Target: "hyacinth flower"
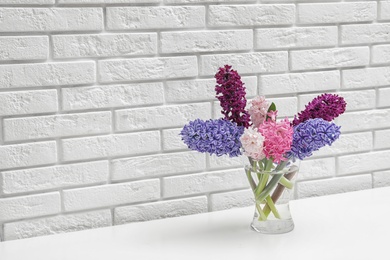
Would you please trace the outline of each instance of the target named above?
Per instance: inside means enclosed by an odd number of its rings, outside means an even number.
[[[231,157],[236,157],[241,155],[241,143],[240,138],[244,131],[244,127],[238,126],[234,123],[223,119],[209,120],[204,121],[200,119],[193,120],[184,126],[180,134],[184,142],[189,148],[203,153],[216,154],[217,156],[228,155]]]
[[[219,68],[218,72],[215,75],[217,85],[215,86],[216,96],[219,101],[222,108],[221,112],[226,120],[234,122],[239,126],[243,126],[247,129],[250,125],[250,117],[248,113],[245,109],[246,105],[246,93],[244,85],[239,74],[234,70],[232,70],[230,65],[226,65],[222,68]]]
[[[339,138],[340,132],[340,127],[333,123],[326,121],[320,117],[315,119],[310,119],[294,127],[294,130],[292,146],[289,155],[302,160],[307,157],[311,156],[313,151],[316,151],[323,147],[327,145],[331,146],[333,142]]]
[[[295,126],[310,119],[321,118],[329,122],[345,112],[346,107],[346,103],[343,97],[341,97],[335,94],[329,94],[325,93],[315,98],[309,103],[305,106],[305,110],[301,111],[293,120],[292,125]]]
[[[293,133],[293,128],[290,124],[289,120],[286,118],[280,122],[276,122],[276,112],[270,112],[271,118],[260,125],[258,131],[263,135],[265,139],[264,144],[264,153],[267,159],[272,159],[274,163],[279,163],[282,161],[286,161],[285,153],[289,151],[291,148]]]
[[[270,107],[266,99],[262,96],[255,97],[251,102],[250,100],[250,107],[248,110],[249,115],[250,113],[250,118],[252,122],[252,126],[253,128],[257,128],[266,120],[268,112],[269,107]]]

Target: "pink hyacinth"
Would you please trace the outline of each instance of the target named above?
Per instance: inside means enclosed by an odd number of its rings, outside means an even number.
[[[250,115],[252,123],[252,127],[254,128],[258,128],[260,124],[264,122],[266,118],[269,105],[265,98],[262,96],[258,96],[250,102],[251,106],[248,111]]]
[[[291,150],[292,141],[293,137],[293,128],[287,118],[284,119],[279,122],[277,122],[270,119],[261,124],[258,130],[263,135],[265,140],[264,143],[264,154],[267,159],[273,159],[274,162],[279,163],[288,159],[284,156],[286,152]]]
[[[263,150],[264,137],[255,129],[249,128],[244,130],[244,132],[240,139],[242,146],[244,150],[244,154],[249,157],[256,161],[261,160],[265,157]]]

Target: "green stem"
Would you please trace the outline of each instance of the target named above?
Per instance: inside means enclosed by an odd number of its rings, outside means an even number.
[[[248,180],[250,184],[251,188],[255,195],[256,185],[256,184],[253,179],[251,174],[251,170],[247,170],[246,173]]]
[[[266,216],[267,218],[269,214],[270,214],[271,210],[271,209],[269,205],[267,205],[265,206],[263,211]]]
[[[256,199],[260,195],[267,183],[268,182],[269,174],[264,173],[259,175],[262,175],[260,176],[260,180],[258,181],[260,181],[255,191],[255,195]],[[261,199],[260,201],[262,201]]]
[[[256,192],[256,199],[257,201],[261,201],[265,200],[266,197],[270,194],[273,189],[278,183],[279,181],[283,176],[282,174],[277,174],[272,177],[272,178],[269,182],[267,186],[262,190],[260,194],[257,194]]]
[[[293,187],[293,183],[284,176],[279,180],[279,182],[280,184],[289,189],[292,189]]]
[[[264,221],[268,218],[267,217],[261,208],[261,205],[260,204],[256,202],[256,207],[259,214],[259,216],[258,220],[260,221]]]
[[[270,209],[274,215],[275,217],[280,219],[281,218],[279,213],[271,197],[269,196],[267,196],[266,199],[267,203],[266,207]],[[269,213],[269,211],[267,215],[265,211],[263,212],[266,216],[267,217]]]

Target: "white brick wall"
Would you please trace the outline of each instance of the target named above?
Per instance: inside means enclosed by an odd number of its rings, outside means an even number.
[[[46,36],[12,36],[8,37],[6,36],[0,38],[0,60],[4,61],[9,60],[43,60],[47,58],[49,53],[49,38]]]
[[[157,53],[157,33],[150,33],[128,34],[122,33],[124,34],[96,34],[74,35],[55,35],[52,37],[53,43],[53,56],[56,58],[69,58],[92,57],[109,57],[122,56],[151,55]]]
[[[376,19],[377,13],[376,2],[352,2],[350,3],[325,3],[303,4],[299,4],[298,7],[299,16],[298,17],[298,22],[303,24],[307,24],[340,23],[350,23],[357,22],[372,21]]]
[[[314,153],[313,157],[301,163],[301,171],[297,186],[297,198],[309,197],[390,185],[390,0],[315,0],[311,1],[297,0],[70,0],[0,0],[0,240],[9,240],[154,219],[179,216],[252,205],[252,198],[242,167],[248,162],[244,156],[233,158],[211,156],[189,151],[179,137],[182,125],[195,118],[207,119],[221,116],[214,90],[216,69],[225,64],[231,64],[243,77],[249,99],[261,93],[276,102],[281,116],[291,117],[314,97],[323,92],[342,94],[348,102],[347,112],[338,119],[343,134],[335,144]]]

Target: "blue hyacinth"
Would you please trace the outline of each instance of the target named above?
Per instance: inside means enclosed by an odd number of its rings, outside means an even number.
[[[227,154],[231,157],[235,157],[241,155],[240,149],[241,145],[240,138],[244,131],[244,127],[238,126],[234,123],[223,119],[213,120],[208,120],[204,121],[200,119],[193,120],[184,126],[180,134],[184,142],[189,148],[203,153],[205,152],[219,156]]]
[[[294,127],[293,141],[292,145],[291,150],[289,154],[302,160],[303,159],[312,155],[312,152],[318,150],[326,145],[331,145],[335,140],[339,138],[340,132],[340,127],[321,118],[316,118],[314,119],[310,119]]]

